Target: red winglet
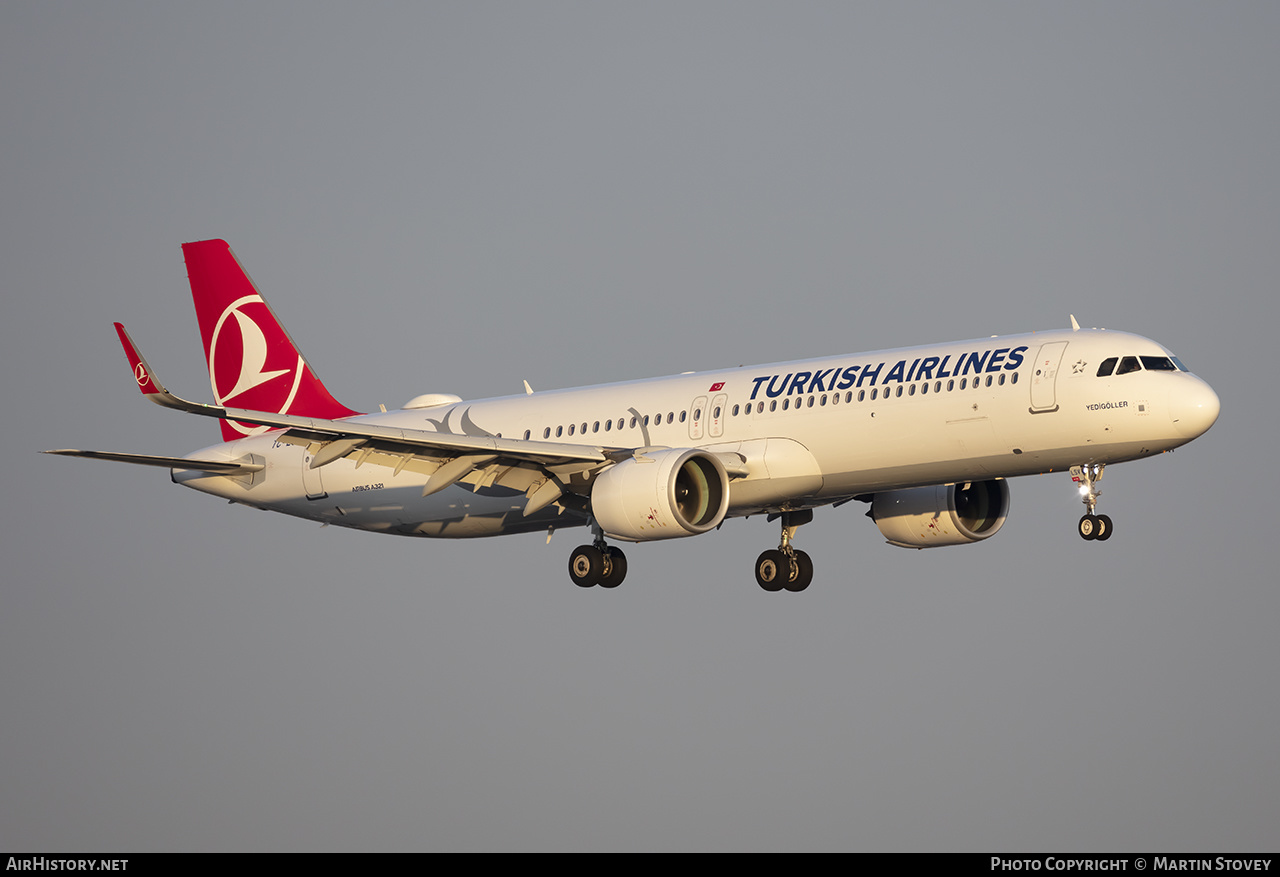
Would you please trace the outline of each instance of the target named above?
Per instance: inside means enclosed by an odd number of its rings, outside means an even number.
[[[150,369],[132,341],[125,328],[121,323],[115,321],[114,325],[125,352],[129,360],[134,377],[142,393],[147,396],[163,393],[163,388],[158,385],[154,379]]]

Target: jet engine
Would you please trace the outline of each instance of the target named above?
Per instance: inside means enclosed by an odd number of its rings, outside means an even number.
[[[729,499],[728,476],[723,463],[713,455],[702,450],[677,448],[640,453],[606,470],[596,478],[591,491],[591,511],[596,521],[608,536],[634,542],[684,537],[702,533],[717,527],[725,517]]]
[[[922,548],[972,543],[986,539],[998,532],[1007,517],[1009,505],[1009,489],[1004,478],[985,481],[897,490],[875,494],[869,514],[890,544],[906,548]]]

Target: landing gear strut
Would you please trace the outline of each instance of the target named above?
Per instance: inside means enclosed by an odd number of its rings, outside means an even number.
[[[798,527],[812,520],[812,510],[780,513],[782,530],[779,548],[764,551],[756,560],[755,573],[757,582],[764,590],[774,592],[784,589],[795,592],[804,591],[812,581],[814,569],[812,561],[808,554],[794,548],[791,544]]]
[[[1078,532],[1083,539],[1090,541],[1104,541],[1110,538],[1114,529],[1111,519],[1106,515],[1096,515],[1095,510],[1098,498],[1101,494],[1096,485],[1103,475],[1105,464],[1098,463],[1071,467],[1072,480],[1079,483],[1082,500],[1088,511],[1078,522]]]
[[[598,585],[605,588],[616,588],[626,576],[627,564],[625,555],[618,547],[606,545],[602,530],[593,521],[592,525],[595,536],[593,544],[580,546],[571,553],[568,567],[570,576],[574,583],[584,588]]]

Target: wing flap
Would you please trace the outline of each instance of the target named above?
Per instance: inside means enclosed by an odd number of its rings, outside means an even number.
[[[631,455],[630,449],[610,448],[531,440],[501,438],[494,436],[465,436],[343,420],[337,421],[201,405],[198,411],[182,405],[182,411],[284,429],[310,438],[330,441],[361,438],[369,440],[380,449],[393,452],[397,449],[439,454],[474,453],[494,454],[505,459],[546,464],[575,462],[604,463],[614,458],[606,453]]]

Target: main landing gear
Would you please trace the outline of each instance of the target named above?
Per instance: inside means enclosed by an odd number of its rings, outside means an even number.
[[[812,560],[806,552],[794,548],[791,543],[799,526],[812,521],[812,510],[801,510],[770,515],[771,519],[781,519],[781,538],[779,548],[764,551],[757,559],[755,569],[757,583],[766,591],[775,592],[785,590],[795,592],[804,591],[812,582],[814,571]],[[584,588],[598,585],[605,588],[616,588],[626,576],[627,564],[625,555],[619,548],[605,544],[603,531],[592,521],[594,539],[592,544],[579,546],[571,553],[568,566],[570,577],[574,583]]]
[[[808,554],[793,547],[791,543],[798,527],[812,520],[812,509],[793,512],[782,512],[779,516],[782,523],[781,541],[779,548],[764,551],[758,558],[755,565],[756,582],[765,590],[772,592],[783,590],[797,592],[805,590],[812,581],[814,570],[813,564]]]
[[[1090,541],[1104,541],[1110,538],[1113,532],[1113,524],[1108,515],[1095,515],[1096,504],[1101,493],[1095,486],[1102,478],[1105,464],[1098,463],[1071,467],[1072,480],[1079,483],[1082,499],[1088,511],[1078,522],[1078,532],[1083,539]]]
[[[625,554],[615,546],[609,546],[605,543],[603,532],[593,521],[593,529],[595,536],[593,544],[580,546],[573,551],[569,560],[569,574],[574,583],[584,588],[598,585],[605,588],[616,588],[626,576],[627,564]]]

